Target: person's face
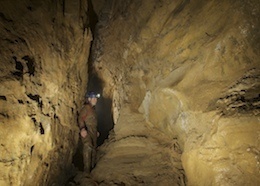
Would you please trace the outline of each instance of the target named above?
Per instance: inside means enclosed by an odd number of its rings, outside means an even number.
[[[89,103],[93,106],[95,106],[97,102],[97,98],[88,98]]]

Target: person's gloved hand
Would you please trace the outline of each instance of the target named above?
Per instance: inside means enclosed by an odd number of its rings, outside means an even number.
[[[84,128],[83,127],[80,131],[80,133],[81,137],[86,138],[86,137],[88,134],[86,129]]]

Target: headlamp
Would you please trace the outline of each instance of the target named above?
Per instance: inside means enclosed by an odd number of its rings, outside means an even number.
[[[98,93],[97,94],[94,92],[90,92],[86,94],[86,97],[89,98],[100,98],[101,95]]]

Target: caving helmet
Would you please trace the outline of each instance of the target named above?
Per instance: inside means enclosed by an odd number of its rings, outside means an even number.
[[[98,93],[96,93],[92,91],[90,93],[89,91],[86,95],[86,98],[100,98],[100,94]]]

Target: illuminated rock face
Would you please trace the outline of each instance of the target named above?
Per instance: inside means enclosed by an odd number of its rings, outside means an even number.
[[[78,131],[76,125],[76,114],[82,103],[83,96],[87,83],[87,62],[90,43],[92,38],[89,29],[85,27],[86,21],[87,1],[64,1],[65,5],[58,1],[32,1],[28,0],[14,1],[0,1],[1,55],[0,64],[0,134],[0,185],[50,185],[54,183],[61,183],[71,171],[71,163],[78,139]]]
[[[104,81],[104,95],[111,98],[113,102],[114,132],[108,145],[100,149],[106,152],[102,157],[92,175],[98,180],[107,183],[124,183],[128,185],[166,185],[183,184],[181,174],[184,168],[188,185],[260,185],[260,179],[259,148],[260,150],[259,95],[260,86],[259,81],[259,1],[230,1],[220,2],[216,0],[212,1],[152,1],[125,1],[121,5],[119,2],[105,6],[99,15],[100,21],[97,27],[97,35],[94,45],[94,65],[99,75]],[[173,149],[176,138],[182,152],[181,158],[182,166],[178,163],[177,152]],[[97,12],[101,6],[97,4]],[[174,170],[178,166],[178,171]],[[114,163],[117,167],[113,168]]]
[[[172,1],[166,0],[112,1],[94,0],[93,7],[98,14],[99,21],[97,25],[92,51],[93,67],[103,82],[103,97],[112,100],[112,112],[115,125],[108,139],[98,150],[98,162],[91,174],[92,178],[101,185],[170,185],[259,185],[260,168],[259,159],[260,144],[259,105],[259,28],[260,6],[258,0],[244,1],[188,1],[184,0]],[[88,8],[86,1],[53,1],[49,0],[35,1],[24,0],[16,1],[5,0],[0,2],[1,51],[0,82],[0,185],[62,185],[68,178],[73,170],[72,160],[78,140],[78,130],[76,126],[77,112],[80,108],[87,85],[89,48],[92,39],[86,12]],[[80,173],[75,179],[84,185],[95,184]]]

